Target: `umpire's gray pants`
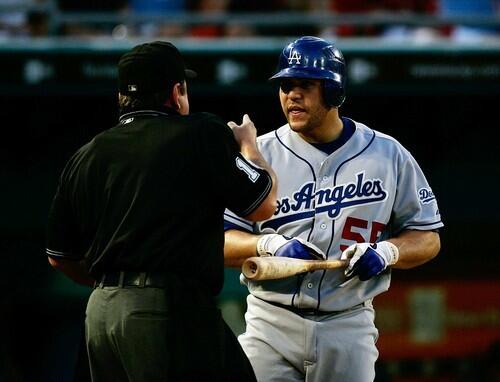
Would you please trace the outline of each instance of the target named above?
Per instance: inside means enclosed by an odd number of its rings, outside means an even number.
[[[91,373],[93,382],[150,381],[167,381],[165,362],[169,351],[166,338],[167,312],[165,290],[157,288],[131,288],[106,287],[94,289],[88,302],[86,314],[86,337]]]

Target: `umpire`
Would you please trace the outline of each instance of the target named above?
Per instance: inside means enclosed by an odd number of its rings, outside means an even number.
[[[226,125],[220,118],[208,113],[190,113],[186,80],[196,74],[186,68],[182,56],[173,44],[158,41],[139,45],[123,55],[118,64],[120,117],[118,125],[96,136],[73,155],[63,170],[48,218],[47,249],[50,264],[77,282],[94,286],[86,311],[86,340],[92,381],[243,381],[255,379],[253,372],[235,337],[223,320],[214,300],[223,286],[223,212],[226,207],[251,220],[262,220],[272,215],[276,207],[276,186],[274,173],[256,148],[256,129],[246,114],[241,125],[230,122]]]

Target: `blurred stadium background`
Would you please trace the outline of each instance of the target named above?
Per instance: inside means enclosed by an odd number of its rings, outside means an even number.
[[[80,348],[88,289],[75,285],[49,268],[43,251],[46,216],[59,174],[67,158],[93,135],[116,124],[116,61],[123,52],[137,43],[159,39],[174,41],[200,76],[190,84],[191,111],[213,111],[227,120],[239,120],[245,111],[253,118],[261,134],[284,123],[275,88],[265,81],[275,69],[279,52],[288,40],[303,35],[316,35],[336,40],[348,62],[348,97],[340,113],[396,137],[415,155],[436,192],[446,227],[442,230],[442,251],[436,260],[411,271],[394,271],[392,289],[375,299],[380,353],[377,381],[405,382],[500,381],[500,260],[497,237],[500,227],[500,122],[500,1],[494,0],[267,0],[0,0],[0,167],[1,171],[0,252],[2,258],[0,312],[0,381],[85,381],[89,380]],[[235,333],[243,332],[246,289],[239,284],[237,271],[228,269],[220,306]],[[196,174],[189,174],[178,182],[187,187],[196,187]]]

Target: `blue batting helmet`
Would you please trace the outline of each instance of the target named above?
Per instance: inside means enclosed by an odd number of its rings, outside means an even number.
[[[323,80],[323,98],[328,107],[339,107],[343,102],[345,98],[346,72],[346,67],[345,60],[340,50],[332,43],[320,38],[311,36],[304,36],[292,42],[285,47],[279,57],[278,72],[269,79],[274,80],[284,78],[306,78]]]

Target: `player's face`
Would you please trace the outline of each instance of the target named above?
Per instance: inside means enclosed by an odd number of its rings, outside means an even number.
[[[291,128],[295,131],[306,136],[315,130],[321,127],[329,111],[324,105],[322,97],[321,81],[312,79],[286,78],[280,82],[280,99],[283,111]]]

